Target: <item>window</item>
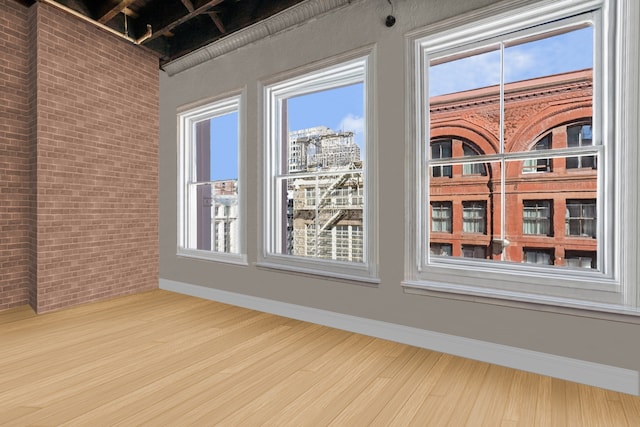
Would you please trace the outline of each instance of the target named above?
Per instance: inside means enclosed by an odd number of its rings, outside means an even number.
[[[323,230],[316,230],[315,224],[308,224],[306,227],[305,240],[303,245],[295,245],[294,250],[305,248],[303,252],[296,254],[300,255],[329,259],[347,261],[362,262],[362,227],[359,225],[341,225]]]
[[[523,202],[523,233],[531,235],[542,235],[551,236],[553,231],[552,226],[552,210],[551,212],[552,201],[546,200],[540,200],[526,201]]]
[[[552,265],[554,262],[554,253],[553,249],[543,249],[527,248],[523,248],[524,255],[523,259],[525,263],[533,264]]]
[[[432,231],[437,232],[452,233],[452,202],[432,202]]]
[[[565,251],[565,265],[569,267],[583,268],[592,269],[596,269],[597,255],[595,252],[583,251],[572,251]]]
[[[486,169],[482,163],[463,163],[463,175],[477,175],[486,176]],[[480,154],[466,143],[463,146],[463,155],[466,157],[476,156]]]
[[[639,139],[637,85],[640,79],[637,61],[630,65],[625,58],[636,57],[640,36],[636,23],[640,15],[640,4],[631,0],[568,0],[523,2],[509,0],[433,25],[409,35],[412,43],[410,87],[413,93],[408,149],[413,162],[408,165],[407,182],[410,225],[406,227],[407,254],[405,292],[421,294],[440,292],[578,307],[640,313],[639,275],[635,267],[638,214],[635,210],[639,196],[632,190],[640,175],[634,166],[640,162],[640,155],[634,144]],[[463,205],[461,235],[456,232],[456,215],[451,238],[435,233],[433,202],[445,199]],[[474,242],[464,233],[473,229],[472,218],[478,218],[466,204],[470,198],[485,200],[485,234],[473,236]],[[451,153],[441,147],[434,152],[433,144],[447,139],[458,130],[478,153],[470,157],[470,150],[457,149],[455,137]],[[434,244],[462,247],[462,256],[434,257]],[[465,179],[466,164],[481,164],[487,172],[483,179]],[[482,262],[466,258],[473,253],[465,246],[486,246],[488,251]],[[566,233],[553,221],[566,207]],[[438,179],[444,172],[450,166],[453,173],[449,180]],[[620,224],[631,224],[633,233],[622,232]],[[577,263],[598,268],[567,268]]]
[[[567,200],[566,219],[566,232],[567,236],[578,236],[595,238],[597,229],[597,219],[596,200]]]
[[[485,233],[486,227],[486,203],[481,201],[477,202],[463,202],[463,232],[468,233]]]
[[[442,243],[432,242],[430,245],[430,253],[431,255],[442,256],[451,256],[452,254],[452,245],[447,243]]]
[[[487,248],[488,247],[476,245],[463,245],[462,248],[463,257],[470,258],[478,258],[482,259],[486,258]]]
[[[591,124],[584,124],[582,125],[571,126],[567,127],[567,145],[569,148],[589,146],[593,145],[593,132]],[[578,156],[576,157],[568,157],[566,160],[566,169],[587,168],[596,168],[596,156]]]
[[[326,275],[356,280],[377,281],[376,253],[377,249],[373,240],[376,219],[371,207],[375,200],[375,175],[368,173],[368,164],[375,164],[375,152],[369,130],[370,98],[369,51],[359,52],[327,61],[321,66],[309,66],[307,71],[293,77],[289,74],[264,86],[266,111],[265,136],[267,140],[265,158],[264,251],[259,260],[259,265],[308,273]]]
[[[452,154],[452,140],[445,140],[443,141],[438,141],[431,143],[431,158],[436,159],[451,158]],[[432,169],[432,177],[452,177],[452,168],[449,164],[444,166],[434,166]]]
[[[523,162],[523,173],[528,173],[551,172],[551,159],[547,158],[535,158],[533,159],[528,159]],[[536,143],[534,147],[535,151],[543,150],[547,150],[551,148],[551,135],[549,134]]]
[[[178,253],[182,255],[235,263],[246,263],[242,228],[243,215],[242,211],[243,201],[241,174],[242,164],[239,154],[241,145],[240,128],[240,111],[241,95],[237,95],[183,111],[179,113],[180,141],[180,181],[179,199],[180,211],[178,241]]]
[[[336,233],[335,241],[336,249],[336,259],[347,261],[351,261],[362,262],[362,227],[359,225],[343,225],[335,227]]]

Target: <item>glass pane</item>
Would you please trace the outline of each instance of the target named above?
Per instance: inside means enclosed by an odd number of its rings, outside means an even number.
[[[362,160],[364,156],[364,84],[356,84],[302,95],[290,98],[285,101],[286,123],[289,130],[286,163],[288,169],[282,173],[301,173],[320,170],[324,171],[339,170],[350,168],[362,168]]]
[[[488,51],[432,61],[428,71],[430,122],[429,140],[431,145],[431,159],[460,158],[473,155],[492,154],[499,152],[500,103],[499,99],[500,71],[500,51],[495,48]],[[473,171],[458,165],[447,171],[444,167],[433,170],[433,177],[449,177],[462,174],[471,175],[482,174],[481,170]]]
[[[234,112],[211,119],[211,159],[212,181],[238,179],[238,113]]]
[[[189,225],[189,231],[188,248],[192,249],[207,250],[226,253],[239,253],[238,192],[237,180],[224,180],[205,184],[190,184],[189,189],[189,203],[188,210],[190,218]]]
[[[478,233],[485,234],[487,226],[486,222],[487,218],[486,201],[467,201],[462,203],[463,213],[463,226],[462,224],[463,233]]]
[[[330,174],[308,177],[302,177],[281,181],[286,188],[286,202],[288,209],[284,241],[289,242],[283,249],[284,253],[298,256],[355,262],[363,262],[363,218],[364,192],[362,171],[347,171],[336,174]]]
[[[532,158],[524,161],[522,171],[524,173],[544,173],[552,171],[552,159],[548,158]],[[552,134],[550,133],[541,138],[538,142],[537,141],[531,150],[534,151],[540,151],[547,150],[552,148]]]
[[[592,25],[559,33],[555,32],[547,35],[537,36],[532,40],[519,41],[505,47],[504,68],[506,84],[581,70],[593,69],[593,48],[594,34]]]
[[[478,162],[442,166],[462,170],[463,165],[471,170],[483,171],[485,173],[471,176],[460,173],[454,174],[451,180],[430,179],[430,204],[426,212],[429,230],[429,238],[430,254],[438,256],[469,257],[483,259],[492,259],[492,238],[500,235],[500,162]]]
[[[577,181],[570,171],[555,172],[551,174],[521,174],[523,160],[511,160],[506,162],[504,189],[500,183],[500,162],[471,163],[475,168],[481,165],[487,172],[487,176],[479,176],[472,180],[468,176],[454,175],[450,181],[430,180],[429,233],[430,254],[486,259],[495,262],[530,263],[562,267],[591,265],[597,269],[597,174],[594,169]],[[502,206],[504,206],[504,226],[502,227]],[[564,157],[549,160],[564,162]]]
[[[523,227],[522,231],[524,235],[553,236],[552,219],[553,221],[552,212],[553,200],[541,200],[536,199],[532,200],[523,200]]]
[[[188,191],[187,222],[188,234],[186,248],[228,253],[239,253],[238,206],[238,112],[232,112],[194,123],[193,151],[194,155],[193,184],[189,185]]]
[[[431,231],[435,233],[452,233],[452,223],[453,219],[452,210],[452,201],[435,201],[431,203]]]
[[[504,51],[504,73],[505,77],[504,96],[504,146],[505,152],[533,151],[552,148],[565,148],[572,145],[570,135],[560,129],[562,125],[568,123],[585,122],[589,125],[582,134],[580,127],[576,131],[590,142],[593,93],[593,29],[590,25],[585,27],[559,33],[555,32],[507,45]],[[551,172],[551,166],[545,158],[524,162],[522,173]],[[552,134],[549,133],[552,128],[557,128]],[[580,145],[587,145],[585,140]]]
[[[503,261],[541,264],[562,267],[588,263],[596,268],[597,260],[597,231],[598,227],[597,210],[597,174],[595,170],[581,176],[579,180],[569,171],[563,169],[549,174],[518,174],[522,163],[515,160],[507,162],[505,196],[506,216],[505,233],[508,243],[503,252]],[[567,159],[561,157],[550,159],[561,163]],[[574,255],[578,252],[587,252],[594,255]]]
[[[586,147],[593,145],[592,128],[591,123],[583,123],[581,124],[570,125],[566,127],[567,144],[568,148]],[[568,157],[566,160],[566,169],[579,169],[588,168],[595,169],[597,166],[596,157],[592,155],[586,155],[582,156]]]
[[[490,50],[479,53],[472,53],[462,57],[434,61],[429,68],[429,94],[432,97],[474,90],[481,88],[492,86],[499,85],[500,81],[500,53],[499,49],[495,48]]]

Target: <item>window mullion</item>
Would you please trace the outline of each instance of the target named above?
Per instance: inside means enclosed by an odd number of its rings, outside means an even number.
[[[504,249],[507,243],[506,236],[506,169],[504,136],[505,118],[505,104],[504,95],[505,91],[504,86],[505,79],[504,60],[504,51],[505,47],[504,42],[500,42],[500,67],[499,100],[500,116],[499,131],[500,157],[500,234],[501,260],[505,261],[505,256]]]

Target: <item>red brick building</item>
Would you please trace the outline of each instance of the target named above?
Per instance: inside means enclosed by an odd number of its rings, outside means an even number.
[[[504,132],[501,152],[499,87],[495,86],[432,97],[430,101],[431,115],[431,156],[432,160],[452,158],[451,164],[439,163],[431,167],[429,180],[431,209],[430,234],[431,254],[448,255],[509,261],[597,268],[597,208],[596,203],[597,181],[597,155],[576,155],[568,150],[592,144],[591,124],[593,88],[591,69],[504,84]],[[474,164],[469,156],[503,154]],[[554,149],[552,157],[543,157],[543,153],[532,152]]]

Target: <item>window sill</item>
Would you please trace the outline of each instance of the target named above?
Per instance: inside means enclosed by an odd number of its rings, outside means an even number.
[[[248,266],[248,262],[246,254],[236,254],[213,252],[209,251],[193,250],[180,249],[176,254],[178,257],[217,262],[221,263],[244,266]]]
[[[404,280],[402,284],[404,293],[408,294],[493,305],[536,311],[576,316],[634,324],[640,324],[640,308],[625,307],[612,304],[600,304],[577,300],[514,292],[489,290],[416,280]]]
[[[255,263],[256,267],[272,270],[276,270],[309,276],[327,277],[341,281],[350,282],[355,282],[359,284],[375,286],[380,285],[380,279],[376,277],[365,275],[364,270],[361,275],[360,272],[341,272],[328,270],[327,268],[323,269],[319,266],[315,268],[303,266],[296,266],[274,262],[264,261]]]

